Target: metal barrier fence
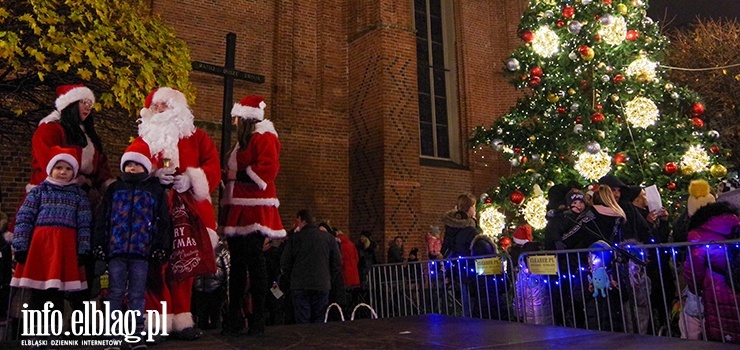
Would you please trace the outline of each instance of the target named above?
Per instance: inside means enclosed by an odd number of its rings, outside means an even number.
[[[731,260],[740,258],[731,253],[730,247],[740,247],[740,240],[718,242],[643,245],[560,251],[523,252],[515,265],[508,255],[465,258],[373,266],[369,274],[370,302],[381,318],[433,313],[607,331],[740,343],[740,285],[729,277]]]

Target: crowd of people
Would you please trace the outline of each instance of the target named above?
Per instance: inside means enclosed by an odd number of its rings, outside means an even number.
[[[371,232],[363,231],[355,245],[343,231],[317,220],[308,209],[297,212],[292,228],[286,231],[281,222],[275,180],[280,168],[280,142],[274,126],[265,116],[266,103],[261,96],[248,96],[236,103],[231,111],[237,140],[222,165],[213,141],[194,125],[194,117],[183,92],[167,87],[153,89],[144,102],[137,136],[121,157],[118,176],[111,174],[103,144],[95,129],[93,110],[96,96],[84,85],[59,86],[54,111],[41,121],[32,139],[31,175],[24,197],[0,249],[13,250],[14,270],[4,251],[1,269],[13,277],[6,282],[27,296],[30,308],[40,310],[48,300],[61,312],[66,299],[75,311],[95,297],[95,285],[104,273],[109,279],[105,299],[113,310],[138,310],[137,331],[143,331],[145,310],[168,311],[162,327],[177,339],[198,340],[203,329],[221,329],[224,336],[264,335],[266,325],[319,322],[332,301],[344,307],[361,299],[371,266],[381,263]],[[574,186],[556,185],[549,189],[548,220],[543,244],[532,242],[532,228],[522,224],[513,234],[514,242],[507,251],[517,263],[519,254],[543,249],[560,251],[626,244],[717,241],[737,237],[740,226],[737,209],[740,181],[723,181],[717,202],[706,180],[693,180],[686,211],[671,225],[666,208],[649,209],[645,188],[630,186],[609,174],[587,191]],[[686,314],[686,318],[706,319],[708,339],[740,342],[740,322],[735,315],[726,315],[724,309],[736,310],[740,297],[728,282],[738,282],[737,261],[721,258],[725,252],[709,245],[692,247],[684,256],[685,294],[703,297],[703,315]],[[498,246],[478,228],[475,196],[464,194],[458,197],[455,209],[443,214],[444,234],[435,225],[424,235],[429,260],[498,254]],[[668,310],[675,296],[681,295],[678,282],[658,277],[673,274],[666,259],[650,255],[634,269],[654,282],[651,294],[641,296]],[[556,324],[565,320],[579,326],[584,320],[577,315],[566,315],[568,307],[549,303],[541,285],[531,283],[515,287],[540,302],[537,309],[520,303],[512,309],[518,314],[533,315],[531,323]],[[403,237],[398,236],[388,248],[387,264],[419,261],[419,248],[405,251]],[[614,265],[590,265],[588,276],[578,276],[580,287],[594,289],[599,267],[605,276],[630,272]],[[218,224],[210,194],[223,182],[224,187]],[[464,307],[482,298],[469,298],[485,291],[463,285]],[[684,327],[685,336],[696,338],[697,327]],[[518,267],[521,282],[528,277],[526,264]],[[132,345],[132,349],[146,349],[144,340]],[[196,255],[200,264],[182,260]],[[552,308],[555,316],[537,311]],[[642,333],[645,325],[634,325]]]
[[[63,312],[67,301],[73,310],[83,310],[86,300],[109,301],[111,310],[137,310],[136,334],[144,330],[146,311],[167,312],[160,326],[172,337],[185,340],[200,339],[203,329],[221,329],[224,335],[264,335],[266,325],[317,322],[330,301],[345,306],[364,282],[370,266],[380,263],[370,232],[363,232],[355,246],[343,232],[324,223],[320,225],[309,210],[298,211],[293,227],[286,232],[281,222],[275,180],[279,170],[280,143],[274,125],[265,116],[266,103],[261,96],[248,96],[236,103],[231,111],[238,138],[222,167],[215,144],[204,131],[194,126],[194,117],[184,94],[175,88],[159,87],[149,93],[140,112],[138,135],[121,156],[118,176],[111,174],[103,142],[95,130],[94,115],[95,95],[88,87],[79,84],[58,86],[54,111],[39,123],[32,140],[31,176],[13,221],[3,215],[2,272],[3,317],[12,316],[18,332],[21,304],[28,303],[30,309],[41,310],[51,301],[53,310]],[[211,194],[222,182],[224,186],[218,226]],[[148,345],[143,337],[129,347],[144,350]]]

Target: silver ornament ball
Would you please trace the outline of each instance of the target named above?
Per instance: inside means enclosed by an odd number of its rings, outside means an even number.
[[[586,148],[589,153],[592,154],[596,154],[600,152],[601,150],[600,144],[597,142],[593,141],[586,143]]]
[[[511,58],[506,62],[506,66],[509,71],[515,71],[519,70],[520,66],[520,65],[519,61],[515,58]]]

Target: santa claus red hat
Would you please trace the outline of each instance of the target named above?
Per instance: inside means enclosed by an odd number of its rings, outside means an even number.
[[[252,119],[262,121],[264,118],[264,109],[266,105],[262,96],[253,95],[245,97],[237,103],[235,103],[230,114],[234,117],[238,117],[243,119],[248,120]]]
[[[128,146],[125,152],[122,156],[120,162],[120,168],[123,173],[125,167],[124,167],[127,162],[132,161],[137,163],[141,165],[146,169],[147,173],[151,173],[152,164],[150,152],[148,145],[144,142],[135,142]]]
[[[81,84],[75,84],[73,85],[62,85],[57,87],[56,90],[57,98],[55,102],[55,106],[58,111],[61,111],[71,104],[80,100],[87,99],[95,103],[95,98],[93,92],[88,88]]]
[[[149,109],[152,104],[163,102],[172,107],[188,107],[187,99],[184,94],[177,89],[168,87],[162,87],[160,88],[156,88],[149,93],[145,100],[145,107],[140,111],[140,115],[143,117],[151,116],[151,112]]]
[[[50,175],[54,167],[58,161],[63,161],[69,164],[73,169],[74,177],[76,177],[79,169],[79,156],[76,150],[72,148],[64,148],[57,146],[52,146],[49,151],[51,158],[47,164],[46,169],[47,175]]]
[[[521,225],[514,231],[513,238],[515,243],[520,245],[524,245],[525,243],[532,242],[533,238],[532,227],[528,225]]]

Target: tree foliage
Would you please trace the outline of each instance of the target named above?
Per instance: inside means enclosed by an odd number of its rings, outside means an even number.
[[[478,126],[469,142],[474,147],[489,146],[501,152],[520,172],[504,178],[484,196],[485,210],[480,216],[481,220],[496,222],[492,235],[499,235],[503,214],[510,230],[520,223],[528,223],[536,229],[545,226],[545,200],[538,188],[545,192],[555,184],[573,184],[582,189],[608,174],[616,175],[626,183],[645,186],[656,185],[669,212],[677,213],[686,199],[688,184],[692,179],[703,178],[715,183],[727,174],[723,155],[715,147],[719,135],[706,127],[704,103],[696,92],[669,80],[661,63],[669,40],[660,33],[660,26],[647,16],[648,0],[531,0],[519,24],[519,35],[523,42],[505,62],[504,72],[509,76],[513,85],[525,92],[516,105],[505,115],[497,119],[489,126]]]
[[[192,99],[192,88],[189,82],[190,60],[186,44],[175,37],[174,31],[156,16],[150,15],[148,8],[141,0],[1,0],[0,5],[0,136],[5,137],[23,135],[53,109],[55,87],[62,84],[83,83],[94,91],[97,97],[96,110],[104,114],[107,127],[121,123],[132,123],[131,119],[136,117],[147,93],[156,86],[165,85],[177,87]]]
[[[721,135],[721,147],[728,153],[735,168],[740,170],[740,110],[737,105],[740,100],[740,23],[736,20],[718,20],[698,21],[690,27],[670,32],[671,44],[666,62],[672,66],[688,69],[675,69],[670,71],[670,78],[685,85],[700,93],[706,102],[708,127],[719,131]]]

